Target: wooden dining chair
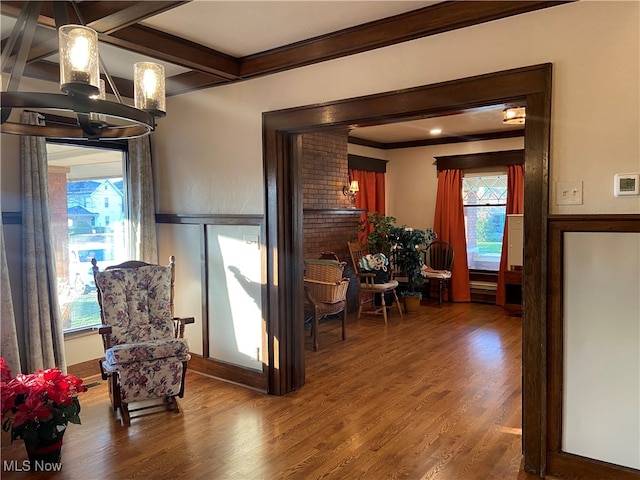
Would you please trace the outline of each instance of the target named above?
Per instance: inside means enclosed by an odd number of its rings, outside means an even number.
[[[386,294],[392,294],[401,318],[403,315],[402,309],[396,291],[399,281],[391,279],[383,283],[375,283],[376,274],[363,271],[360,267],[360,260],[367,255],[371,253],[366,244],[358,242],[347,242],[355,274],[358,280],[359,300],[358,313],[357,318],[359,319],[363,311],[363,306],[368,303],[375,307],[375,300],[377,294],[381,299],[381,304],[379,308],[369,308],[368,313],[382,315],[386,326],[387,322],[387,313]]]
[[[423,274],[429,281],[429,291],[431,290],[432,282],[438,284],[438,291],[439,305],[442,306],[443,293],[443,289],[446,290],[449,301],[452,301],[450,281],[452,276],[451,270],[454,259],[454,251],[452,245],[445,241],[433,241],[427,247],[425,254],[425,264],[426,268],[423,268]]]

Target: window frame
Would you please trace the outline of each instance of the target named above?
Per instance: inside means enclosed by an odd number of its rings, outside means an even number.
[[[83,140],[46,138],[46,144],[66,145],[87,148],[92,148],[117,151],[122,154],[122,170],[124,202],[124,214],[127,225],[130,225],[129,219],[131,211],[130,208],[128,187],[129,165],[129,154],[128,141],[124,140]],[[86,326],[69,329],[63,329],[63,335],[65,339],[83,336],[95,332],[100,326],[100,319],[98,319],[98,323]],[[125,232],[127,246],[130,250],[130,232]],[[91,222],[95,226],[95,218],[91,218]]]
[[[497,170],[497,167],[493,166],[494,167],[474,168],[468,168],[463,170],[463,186],[465,177],[499,176],[505,176],[505,185],[507,182],[507,173],[506,166]],[[505,213],[504,212],[505,221],[502,229],[506,228],[506,212],[507,198],[505,194],[504,203],[469,204],[468,206],[463,199],[463,214],[466,208],[495,207],[504,207]],[[493,275],[497,276],[500,268],[500,258],[498,261],[498,268],[495,270],[482,269],[469,267],[468,269],[470,273],[480,273]],[[504,230],[503,233],[501,243],[501,253],[504,246],[503,242],[504,238]],[[465,224],[465,231],[466,241],[468,237],[466,229],[466,221]]]

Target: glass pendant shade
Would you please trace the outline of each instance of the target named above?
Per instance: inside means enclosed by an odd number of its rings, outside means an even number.
[[[61,91],[68,94],[80,94],[88,96],[99,94],[99,71],[98,38],[96,31],[90,28],[79,25],[65,25],[59,28],[60,66],[60,75]]]
[[[157,116],[161,116],[165,114],[166,110],[165,101],[165,83],[164,66],[150,62],[139,62],[134,64],[134,91],[135,107]]]

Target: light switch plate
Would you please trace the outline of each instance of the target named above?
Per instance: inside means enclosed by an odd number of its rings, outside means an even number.
[[[568,181],[564,182],[556,182],[556,205],[580,205],[583,203],[582,196],[582,181]]]

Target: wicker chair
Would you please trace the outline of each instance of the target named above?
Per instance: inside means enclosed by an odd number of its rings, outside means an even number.
[[[305,318],[311,317],[311,332],[314,352],[318,350],[318,324],[320,319],[340,314],[342,326],[342,340],[346,340],[346,322],[347,318],[346,297],[349,283],[349,279],[342,276],[345,264],[338,261],[337,256],[326,253],[318,260],[306,260],[304,284],[305,296]]]

